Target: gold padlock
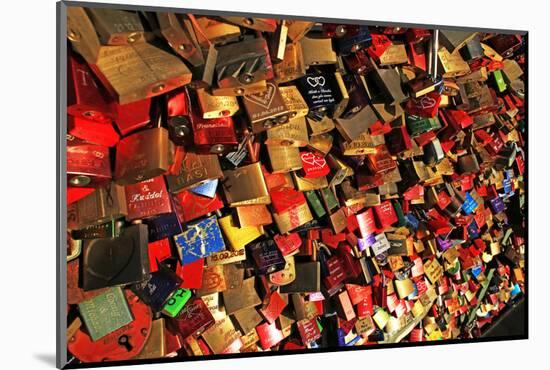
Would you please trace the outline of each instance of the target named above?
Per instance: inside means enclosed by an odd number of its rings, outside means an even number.
[[[240,27],[224,22],[219,21],[209,17],[196,17],[196,22],[193,26],[197,37],[200,44],[204,46],[210,44],[219,44],[219,45],[238,40],[241,34]]]
[[[406,49],[405,44],[392,43],[384,52],[379,58],[379,62],[381,66],[395,65],[408,63],[408,58]]]
[[[247,226],[239,227],[235,224],[231,215],[230,215],[217,219],[223,232],[232,250],[235,251],[242,250],[249,243],[263,235],[263,230],[261,226]]]
[[[246,85],[242,85],[237,87],[219,87],[211,89],[214,96],[242,96],[260,93],[267,91],[267,83],[265,79],[260,81],[254,82]]]
[[[240,227],[254,226],[255,227],[271,224],[273,222],[271,214],[266,205],[247,205],[245,206],[235,207],[237,215],[238,223]]]
[[[294,113],[286,105],[277,85],[273,81],[268,81],[266,90],[260,93],[247,95],[243,97],[242,101],[245,108],[254,133],[262,132],[275,126],[287,123]]]
[[[451,54],[445,47],[441,47],[438,52],[438,56],[444,72],[443,75],[444,78],[453,78],[465,75],[469,73],[470,69],[469,65],[462,57],[459,53]]]
[[[362,110],[352,117],[348,119],[340,118],[336,120],[336,127],[342,136],[345,140],[350,142],[359,138],[361,134],[365,133],[372,125],[378,121],[376,114],[371,106],[366,106]]]
[[[354,173],[353,169],[341,160],[332,154],[328,154],[326,157],[327,163],[331,169],[329,176],[328,174],[329,187],[335,186],[341,184],[345,178],[353,175]]]
[[[348,156],[359,155],[376,154],[376,145],[377,145],[370,134],[365,132],[358,136],[355,140],[350,142],[342,141],[341,144],[342,150],[342,154]]]
[[[280,20],[278,25],[274,31],[274,32],[267,34],[268,43],[269,45],[270,55],[273,63],[281,62],[284,58],[286,47],[288,28],[285,20]]]
[[[205,62],[200,46],[196,37],[190,20],[181,14],[165,12],[157,12],[156,17],[158,24],[158,32],[166,39],[168,43],[175,52],[186,60],[192,65],[196,67],[204,64]]]
[[[318,154],[324,157],[329,153],[332,148],[333,144],[334,136],[329,133],[317,135],[310,137],[308,146],[307,147]]]
[[[344,205],[349,207],[354,205],[361,204],[365,204],[366,202],[367,193],[360,191],[352,185],[350,181],[345,179],[340,186],[344,203]]]
[[[338,89],[335,95],[339,97],[334,107],[333,118],[338,118],[342,116],[346,110],[350,99],[348,90],[344,81],[341,73],[337,71],[334,75],[336,83],[336,88]]]
[[[184,63],[174,55],[146,42],[138,42],[126,45],[116,46],[101,46],[96,32],[91,21],[83,8],[75,7],[68,7],[68,37],[75,50],[82,55],[103,84],[117,100],[119,104],[126,104],[162,94],[187,84],[192,80],[192,74]]]
[[[160,319],[153,320],[149,336],[143,348],[139,354],[134,359],[156,359],[161,358],[166,356],[165,322],[164,318],[158,318]]]
[[[167,175],[166,178],[169,190],[173,193],[176,193],[212,180],[218,179],[223,177],[219,161],[217,156],[212,154],[206,155],[199,154],[192,152],[187,152],[182,162],[182,165],[177,175]]]
[[[144,29],[137,12],[104,8],[86,8],[86,11],[94,25],[98,35],[102,44],[115,46],[126,45],[144,41]]]
[[[294,84],[289,86],[280,86],[279,90],[284,102],[287,107],[292,113],[290,118],[293,119],[297,118],[304,117],[309,113],[309,109],[305,101],[300,93],[298,89]]]
[[[221,354],[226,349],[235,341],[241,337],[241,333],[236,330],[230,318],[226,316],[222,319],[216,322],[203,333],[202,337],[208,345],[214,354]]]
[[[278,83],[282,83],[292,81],[304,76],[306,73],[306,66],[304,62],[304,58],[301,43],[288,43],[285,48],[284,57],[282,61],[273,65],[273,68],[275,76],[274,80]]]
[[[267,137],[264,143],[269,146],[273,145],[286,146],[302,147],[307,145],[309,141],[308,138],[306,121],[304,117],[301,117],[292,119],[287,123],[267,130]]]
[[[319,177],[313,178],[304,178],[300,176],[294,171],[292,174],[295,185],[298,190],[304,192],[306,191],[317,190],[328,187],[328,181],[326,176]]]
[[[198,89],[196,92],[199,103],[202,113],[202,117],[206,119],[211,119],[221,117],[233,116],[239,109],[239,105],[235,96],[214,96],[204,89]]]
[[[271,200],[261,168],[260,161],[252,164],[240,167],[234,170],[227,170],[223,172],[225,178],[222,184],[225,196],[230,207],[252,204],[270,204]]]
[[[287,233],[308,222],[312,220],[313,217],[307,203],[304,203],[284,212],[279,214],[275,213],[273,215],[275,221],[280,232],[281,233]]]
[[[310,134],[313,136],[325,134],[331,131],[335,128],[334,121],[330,118],[327,116],[325,116],[319,121],[308,118],[307,119],[308,126],[310,131]]]
[[[337,56],[332,46],[332,38],[310,37],[309,35],[300,39],[304,60],[306,67],[317,65],[336,64],[338,63]]]
[[[289,172],[298,170],[302,168],[302,161],[300,156],[300,152],[298,148],[293,146],[267,145],[268,157],[269,155],[272,171],[274,173],[278,173]]]
[[[287,20],[286,22],[288,29],[288,38],[294,42],[297,42],[306,35],[309,31],[315,24],[316,22],[291,20]]]

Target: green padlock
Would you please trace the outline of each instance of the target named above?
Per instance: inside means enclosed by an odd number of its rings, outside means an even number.
[[[162,312],[163,313],[171,317],[176,317],[180,312],[191,297],[192,293],[189,289],[179,288],[172,295],[164,306]]]

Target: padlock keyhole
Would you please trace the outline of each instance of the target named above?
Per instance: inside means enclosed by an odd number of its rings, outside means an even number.
[[[133,348],[133,346],[129,343],[129,339],[127,335],[123,335],[121,336],[120,336],[118,341],[119,345],[120,345],[126,348],[126,349],[129,353]]]

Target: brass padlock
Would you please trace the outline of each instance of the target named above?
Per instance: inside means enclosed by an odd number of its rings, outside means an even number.
[[[236,207],[236,211],[238,222],[239,227],[256,226],[270,225],[273,222],[271,214],[266,205],[248,205],[244,206]]]
[[[254,343],[258,341],[259,339],[255,330],[254,331],[255,327],[259,325],[263,320],[263,319],[254,306],[249,308],[244,308],[237,311],[232,315],[236,322],[238,326],[243,333],[252,334],[252,333],[256,335],[256,340],[254,340]]]
[[[313,151],[323,157],[327,155],[331,151],[332,147],[334,136],[329,133],[325,134],[317,135],[311,137],[307,146],[307,148]]]
[[[308,149],[309,149],[324,157],[329,153],[332,148],[333,144],[334,136],[329,133],[325,133],[317,135],[310,137],[309,144],[307,145]]]
[[[379,59],[380,66],[396,65],[408,63],[408,58],[406,49],[404,44],[392,43],[384,52]]]
[[[278,214],[276,213],[273,214],[274,219],[281,234],[287,233],[295,229],[300,226],[305,224],[313,219],[313,217],[307,203],[303,203],[287,211]]]
[[[329,187],[335,186],[341,184],[345,178],[353,175],[354,173],[353,169],[336,156],[332,154],[328,154],[326,157],[327,162],[331,170],[330,174],[328,175]]]
[[[307,121],[311,136],[323,135],[333,130],[335,127],[333,119],[327,116],[325,116],[319,121],[308,118],[305,120]]]
[[[328,187],[328,181],[326,176],[311,178],[305,178],[300,176],[294,171],[292,174],[295,185],[298,190],[304,192],[308,191],[317,190]]]
[[[332,46],[332,38],[314,37],[309,35],[300,39],[302,49],[304,58],[304,62],[307,67],[314,65],[337,64],[337,56]]]
[[[86,8],[86,11],[94,25],[102,44],[115,46],[126,45],[144,41],[144,29],[137,12],[104,8]]]
[[[149,43],[138,43],[131,46],[110,47],[101,49],[95,66],[100,77],[105,84],[118,99],[119,104],[124,104],[159,95],[185,85],[191,81],[192,75],[187,66],[175,56]],[[119,61],[124,60],[123,67]]]
[[[290,119],[293,119],[301,117],[305,117],[308,113],[309,109],[305,101],[297,87],[294,84],[289,86],[280,86],[279,90],[284,102],[287,107],[291,112],[291,116]]]
[[[228,203],[232,207],[251,204],[270,204],[271,201],[259,161],[252,164],[240,167],[234,170],[227,170],[223,172],[225,178],[222,182],[224,193]]]
[[[212,88],[212,94],[215,96],[242,96],[264,92],[267,90],[267,80],[262,80],[257,82],[251,83],[247,85],[242,85],[236,88],[234,87],[226,87],[224,88],[220,87],[216,88]]]
[[[192,152],[187,152],[177,175],[167,175],[166,178],[168,186],[170,192],[176,193],[212,180],[218,179],[223,177],[219,161],[217,156],[212,154],[205,154],[203,155]]]
[[[201,287],[196,290],[196,296],[201,297],[216,293],[221,292],[227,289],[224,270],[224,265],[215,265],[211,266],[205,266],[203,270],[202,277],[202,283]]]
[[[351,184],[351,181],[346,179],[341,183],[340,187],[345,206],[349,207],[354,205],[361,204],[365,204],[367,201],[367,196],[365,192],[360,191]]]
[[[239,105],[235,96],[214,96],[204,89],[198,89],[196,92],[203,118],[208,119],[233,116],[239,109]]]
[[[382,92],[385,96],[386,102],[392,104],[399,104],[405,101],[407,97],[404,93],[401,87],[401,80],[399,74],[395,69],[376,68],[372,73],[373,78],[378,87]]]
[[[404,112],[400,104],[392,104],[384,102],[372,102],[372,106],[378,116],[382,122],[387,123],[391,122],[398,118],[403,116]]]
[[[518,79],[522,76],[524,72],[517,62],[514,60],[509,59],[505,59],[503,62],[503,67],[502,72],[503,72],[506,79],[509,83]]]
[[[361,134],[365,133],[372,125],[378,121],[378,119],[372,107],[370,106],[366,106],[354,116],[348,119],[340,118],[336,119],[336,127],[341,135],[346,141],[351,142],[359,138]]]
[[[164,12],[157,12],[156,17],[158,24],[159,31],[174,51],[195,67],[202,66],[205,62],[205,60],[199,45],[190,21],[182,15],[180,14]]]
[[[294,171],[298,170],[302,168],[302,163],[299,148],[294,146],[267,145],[267,150],[271,165],[272,173],[281,173]]]
[[[474,38],[467,42],[464,47],[460,49],[460,53],[463,58],[467,61],[473,61],[478,59],[484,56],[484,52],[480,41],[478,37],[474,37]]]
[[[356,139],[349,142],[343,141],[341,142],[342,154],[347,156],[356,155],[374,154],[376,151],[376,144],[372,136],[366,132],[360,134]]]
[[[183,62],[174,55],[146,42],[140,42],[119,46],[101,46],[95,29],[84,9],[77,7],[68,7],[68,37],[76,51],[81,54],[101,81],[120,104],[126,104],[162,94],[189,83],[192,77],[191,72]]]
[[[156,359],[161,358],[166,356],[166,340],[165,331],[166,331],[164,318],[158,318],[160,319],[153,320],[150,333],[148,338],[142,350],[138,356],[134,357],[136,359]]]
[[[223,232],[232,250],[236,251],[244,249],[247,244],[255,240],[264,234],[261,226],[243,226],[239,227],[234,223],[231,215],[221,217],[218,221]]]
[[[332,117],[337,118],[341,117],[350,113],[354,114],[358,112],[358,108],[352,105],[360,99],[353,99],[359,97],[359,94],[353,95],[353,90],[347,82],[349,77],[345,77],[338,71],[334,73],[335,81],[335,89],[336,103],[334,107]],[[365,95],[361,95],[361,99],[366,105],[366,93]],[[352,94],[350,97],[350,92]]]
[[[334,233],[339,233],[343,231],[347,226],[347,219],[342,207],[335,212],[330,215],[329,216],[329,222],[331,226]]]
[[[221,22],[210,17],[202,16],[204,17],[196,17],[193,26],[197,37],[200,44],[204,47],[210,44],[220,45],[236,41],[241,37],[241,31],[239,27],[225,22]]]
[[[297,42],[306,35],[309,31],[315,24],[315,22],[305,21],[289,20],[285,20],[288,28],[288,38],[293,42]]]
[[[307,145],[309,140],[308,139],[306,119],[303,117],[291,119],[288,123],[267,130],[267,137],[264,143],[268,146],[274,145],[285,146],[303,147]]]
[[[288,122],[293,113],[286,105],[277,85],[273,82],[269,81],[267,84],[267,89],[263,92],[247,95],[243,97],[242,101],[245,108],[254,133],[259,133],[278,125],[283,124]]]
[[[284,53],[285,55],[288,28],[285,20],[280,20],[278,25],[274,32],[267,34],[268,43],[272,62],[276,64],[284,60]]]
[[[306,66],[304,62],[304,58],[301,44],[297,42],[287,44],[285,48],[283,60],[281,62],[274,64],[273,68],[275,76],[274,78],[277,83],[282,83],[292,81],[304,76],[306,73]]]
[[[460,53],[451,54],[445,47],[441,47],[438,52],[439,60],[442,66],[442,70],[444,71],[442,75],[445,78],[453,78],[468,74],[470,70],[469,64],[462,59]]]
[[[253,276],[244,280],[241,288],[229,289],[222,293],[227,315],[230,315],[244,309],[251,308],[261,304],[261,301],[254,286],[255,281],[255,277]]]
[[[226,350],[237,340],[241,337],[241,333],[236,330],[230,318],[226,316],[204,331],[202,337],[214,354],[221,354]]]

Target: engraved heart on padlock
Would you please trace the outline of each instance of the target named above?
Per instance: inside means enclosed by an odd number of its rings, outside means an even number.
[[[122,236],[121,237],[110,239],[97,239],[88,246],[84,257],[87,265],[87,272],[94,277],[107,281],[111,281],[119,275],[129,264],[134,254],[135,247],[132,238]]]
[[[324,86],[326,81],[324,77],[322,76],[318,76],[314,77],[307,77],[307,79],[306,79],[308,83],[311,87]]]
[[[251,102],[261,106],[267,109],[270,107],[276,91],[276,86],[272,83],[267,83],[267,90],[263,92],[258,93],[244,96],[245,99]]]
[[[435,99],[428,96],[423,96],[417,103],[417,107],[421,108],[422,109],[427,109],[432,108],[436,105],[436,101]]]
[[[325,159],[322,157],[318,156],[313,153],[303,153],[302,156],[302,161],[313,166],[316,166],[323,167],[327,164]]]

